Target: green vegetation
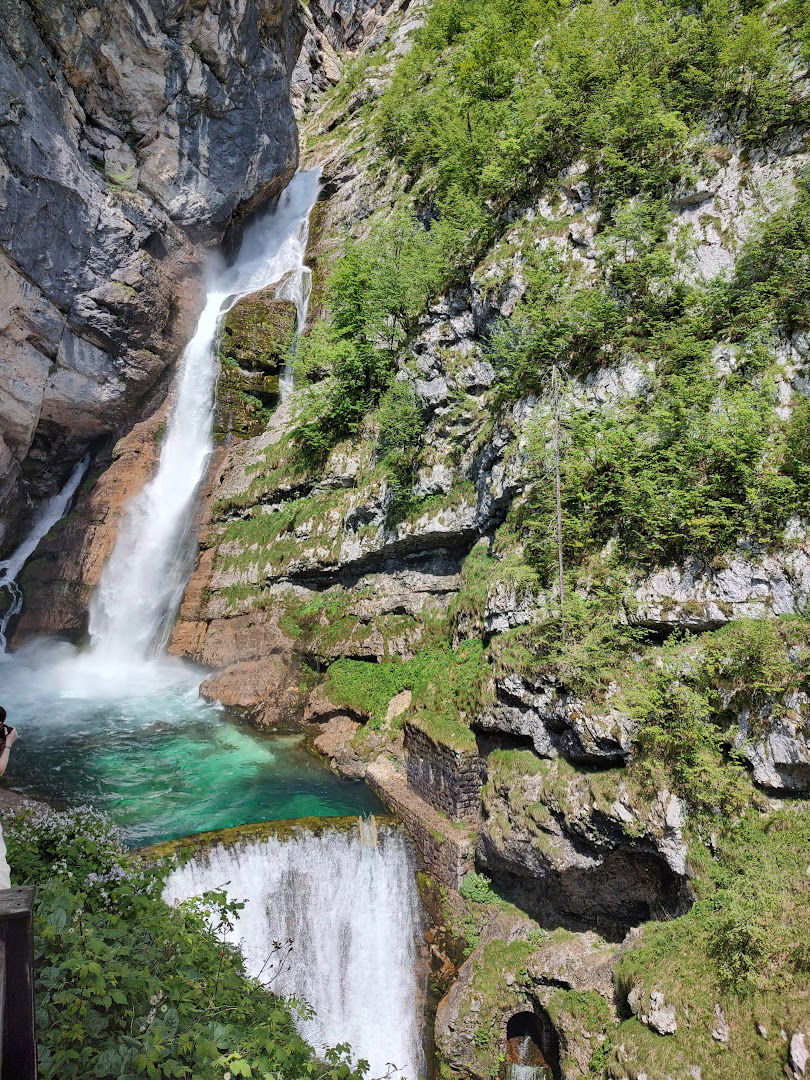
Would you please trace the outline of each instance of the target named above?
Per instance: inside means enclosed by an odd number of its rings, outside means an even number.
[[[376,216],[365,239],[351,242],[332,268],[325,295],[327,316],[302,350],[299,370],[314,383],[296,437],[309,460],[322,462],[335,442],[352,435],[375,409],[379,458],[391,484],[394,517],[407,513],[422,449],[424,420],[407,384],[392,383],[397,354],[432,297],[467,271],[505,231],[522,201],[543,191],[572,165],[596,212],[596,261],[563,260],[542,237],[554,224],[538,218],[521,255],[527,291],[513,316],[494,329],[486,351],[498,370],[500,401],[546,390],[552,363],[574,378],[631,354],[647,379],[641,393],[607,409],[564,403],[563,503],[566,563],[574,567],[615,539],[620,560],[657,564],[694,552],[710,557],[747,535],[766,544],[778,540],[788,518],[810,495],[801,402],[788,422],[776,410],[773,335],[806,327],[810,308],[810,196],[804,183],[794,204],[774,213],[745,247],[732,280],[697,286],[687,282],[688,240],[671,237],[672,199],[717,168],[725,147],[710,146],[705,127],[720,116],[738,140],[759,143],[808,116],[793,87],[790,66],[806,46],[803,4],[706,0],[697,6],[653,0],[574,4],[552,0],[436,0],[411,52],[397,64],[391,85],[367,116],[389,153],[414,181],[389,214]],[[549,485],[541,482],[521,514],[529,565],[546,580],[551,560]],[[549,475],[549,442],[537,431],[534,468],[539,478]],[[714,354],[720,343],[732,354],[731,371],[720,376]]]
[[[657,652],[654,666],[647,657],[632,670],[626,695],[629,709],[639,722],[635,757],[645,768],[648,785],[667,783],[697,811],[735,821],[750,806],[753,794],[741,756],[734,749],[737,716],[744,710],[749,714],[749,740],[761,737],[772,721],[788,712],[787,695],[805,685],[810,654],[810,625],[804,620],[791,618],[778,620],[739,620],[712,634],[702,636],[698,642],[673,640]]]
[[[494,334],[490,351],[503,376],[502,394],[544,389],[551,363],[563,363],[571,375],[604,363],[607,354],[631,355],[642,373],[642,391],[613,405],[571,405],[563,395],[562,497],[564,558],[568,568],[579,568],[611,542],[614,558],[623,565],[663,564],[695,553],[707,559],[731,549],[744,536],[766,545],[781,540],[787,520],[808,501],[807,401],[799,398],[788,421],[777,412],[775,334],[810,326],[810,191],[805,184],[795,202],[770,218],[743,250],[731,280],[688,288],[678,282],[673,256],[665,242],[666,219],[661,210],[641,204],[618,216],[616,226],[602,234],[603,272],[609,284],[574,285],[555,257],[543,252],[529,260],[527,296],[513,319]],[[533,472],[541,479],[521,513],[520,528],[527,537],[528,562],[547,583],[556,559],[553,489],[544,479],[552,470],[551,432],[541,423],[533,435]],[[727,374],[718,370],[717,351],[726,357]]]
[[[461,199],[470,200],[485,220],[484,237],[499,209],[580,159],[586,163],[588,176],[606,209],[633,195],[663,196],[690,173],[705,116],[719,112],[740,137],[758,142],[806,114],[792,88],[789,67],[802,15],[788,6],[706,0],[697,6],[655,0],[576,4],[552,0],[437,0],[380,106],[380,129],[386,148],[436,201],[438,220]]]
[[[454,650],[440,644],[421,650],[412,660],[372,663],[341,658],[330,666],[324,688],[327,697],[336,704],[369,716],[372,728],[381,727],[390,699],[405,689],[412,691],[412,704],[403,718],[423,729],[431,739],[461,751],[475,751],[475,739],[468,725],[486,696],[489,672],[484,647],[480,641],[469,641]]]
[[[664,645],[644,644],[644,633],[616,625],[605,614],[580,628],[569,623],[569,638],[559,639],[554,622],[495,638],[489,650],[495,674],[518,670],[548,675],[577,693],[595,714],[606,713],[612,706],[635,722],[634,748],[627,776],[649,793],[666,788],[678,792],[697,813],[736,819],[757,799],[737,744],[739,715],[748,715],[748,740],[761,738],[775,719],[791,714],[789,695],[807,686],[807,669],[810,658],[810,622],[795,616],[769,620],[742,619],[697,637],[674,634]],[[511,750],[491,754],[491,761],[509,760]],[[538,770],[546,766],[537,758]]]
[[[463,879],[459,888],[459,892],[463,899],[476,903],[483,904],[497,903],[500,899],[492,887],[490,880],[484,875],[471,871]]]
[[[242,905],[231,902],[221,890],[170,908],[160,897],[167,863],[150,863],[129,855],[120,836],[104,817],[87,809],[65,812],[23,811],[4,822],[14,882],[36,885],[35,950],[40,1074],[43,1078],[127,1080],[222,1080],[223,1076],[281,1080],[361,1080],[362,1072],[351,1069],[346,1046],[329,1052],[321,1062],[294,1029],[292,1011],[303,1006],[280,999],[246,976],[239,950],[225,942],[224,934]],[[284,961],[280,953],[268,959],[268,971]]]
[[[402,209],[379,221],[365,242],[349,242],[333,267],[325,288],[325,298],[330,320],[318,322],[299,348],[295,368],[298,378],[315,382],[295,433],[299,447],[308,459],[321,464],[335,444],[356,433],[365,416],[376,407],[391,384],[394,371],[394,355],[405,339],[407,331],[440,283],[437,257],[423,248],[426,234],[410,209]],[[402,393],[390,392],[386,412],[401,418],[404,412],[414,412],[415,402],[409,406]]]
[[[374,419],[379,428],[378,444],[381,463],[388,476],[392,497],[392,511],[395,516],[402,516],[415,502],[412,492],[417,476],[418,457],[421,449],[424,424],[420,402],[408,384],[395,380],[382,398]]]
[[[806,860],[800,856],[810,844],[810,821],[803,807],[787,805],[767,816],[751,812],[733,828],[715,827],[712,856],[705,847],[694,847],[698,900],[688,913],[673,921],[645,926],[642,942],[620,955],[617,971],[620,989],[625,993],[636,984],[646,994],[657,988],[677,1011],[678,1031],[663,1039],[633,1020],[623,1022],[615,1038],[622,1049],[623,1068],[641,1061],[651,1077],[684,1072],[697,1060],[706,1074],[733,1075],[745,1080],[773,1080],[782,1075],[785,1051],[779,1032],[799,1029],[810,1005],[806,977],[810,931],[810,906],[807,902]],[[707,1036],[716,1025],[718,1005],[729,1028],[728,1047]]]

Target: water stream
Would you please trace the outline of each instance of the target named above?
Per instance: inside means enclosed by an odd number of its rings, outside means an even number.
[[[90,607],[90,633],[93,651],[104,664],[130,664],[132,657],[145,658],[164,650],[191,569],[193,506],[211,454],[215,381],[217,373],[216,343],[222,316],[243,296],[277,283],[297,296],[298,321],[305,321],[308,292],[304,267],[309,215],[320,187],[318,170],[298,173],[284,192],[274,213],[255,222],[246,232],[235,264],[212,277],[197,329],[185,351],[175,391],[175,400],[155,475],[130,505]]]
[[[303,1036],[318,1049],[348,1041],[356,1057],[369,1061],[371,1078],[383,1076],[393,1064],[396,1074],[414,1080],[422,1073],[420,985],[416,974],[420,915],[413,880],[414,870],[405,841],[396,829],[376,829],[372,820],[349,832],[328,831],[317,835],[302,833],[284,840],[274,838],[237,847],[219,846],[176,871],[167,881],[166,898],[174,901],[225,885],[230,898],[247,902],[230,937],[243,948],[249,972],[267,982],[276,992],[304,999],[314,1011],[299,1023]],[[274,953],[273,942],[291,942],[290,952]]]
[[[5,653],[7,646],[6,637],[11,620],[18,615],[22,607],[23,595],[17,583],[17,577],[24,565],[53,526],[61,519],[68,508],[89,465],[89,455],[85,455],[75,466],[69,478],[61,490],[42,505],[28,534],[8,559],[0,561],[0,588],[9,594],[9,603],[0,618],[0,653]]]

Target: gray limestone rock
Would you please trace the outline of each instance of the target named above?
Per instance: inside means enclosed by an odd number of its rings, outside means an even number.
[[[73,5],[64,0],[0,0],[4,31],[0,52],[0,423],[6,453],[0,485],[0,520],[7,519],[20,465],[43,427],[79,442],[131,423],[138,402],[179,352],[200,299],[202,258],[192,241],[219,241],[229,223],[279,192],[297,165],[297,137],[289,99],[289,78],[303,30],[294,0],[249,0],[236,7],[223,0],[190,6],[177,0]],[[50,482],[58,487],[62,463],[55,462]]]
[[[486,731],[524,736],[531,740],[535,752],[544,757],[562,756],[573,762],[588,764],[609,763],[622,764],[629,755],[633,724],[628,716],[609,707],[599,714],[588,708],[572,694],[549,679],[509,674],[496,680],[496,703],[476,719],[476,726]]]
[[[659,630],[680,628],[699,631],[717,628],[734,618],[763,618],[800,612],[810,600],[810,535],[802,523],[796,522],[789,527],[784,546],[768,550],[761,549],[750,543],[743,543],[729,556],[709,564],[696,556],[679,565],[662,568],[641,581],[628,592],[633,622]]]
[[[774,716],[769,709],[753,715],[748,705],[741,711],[737,721],[740,729],[734,743],[752,767],[754,781],[763,787],[780,792],[810,792],[810,697],[806,692],[798,691],[791,694],[781,703],[779,713]]]
[[[639,1020],[660,1035],[674,1034],[678,1028],[677,1019],[677,1014],[675,1006],[666,1003],[663,992],[656,989],[650,992],[648,1001],[644,1001],[643,989],[634,985],[628,995],[628,1003]]]

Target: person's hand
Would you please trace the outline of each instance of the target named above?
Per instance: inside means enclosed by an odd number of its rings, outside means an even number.
[[[11,747],[16,741],[18,737],[18,733],[15,728],[11,728],[11,729],[6,737],[6,746]]]

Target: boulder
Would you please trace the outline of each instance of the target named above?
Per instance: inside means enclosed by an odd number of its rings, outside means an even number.
[[[200,692],[205,699],[239,710],[261,727],[272,727],[295,720],[300,710],[300,694],[294,670],[285,660],[271,657],[266,659],[249,661],[233,664],[206,679],[201,685]]]

